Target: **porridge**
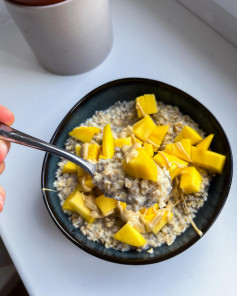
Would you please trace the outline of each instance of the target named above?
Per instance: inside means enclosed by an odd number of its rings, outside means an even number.
[[[157,102],[154,95],[144,95],[131,102],[118,102],[105,111],[97,111],[92,117],[69,133],[69,137],[65,144],[67,150],[87,160],[96,166],[94,180],[79,167],[72,163],[62,159],[59,164],[54,185],[57,190],[62,207],[75,227],[79,229],[88,239],[102,243],[107,248],[112,248],[123,251],[134,249],[140,251],[145,249],[148,253],[152,253],[152,248],[160,246],[165,243],[170,246],[177,236],[183,233],[191,224],[201,237],[202,233],[195,224],[193,219],[208,197],[208,188],[215,173],[221,173],[226,157],[208,149],[214,135],[204,137],[204,133],[190,117],[181,113],[177,107]]]

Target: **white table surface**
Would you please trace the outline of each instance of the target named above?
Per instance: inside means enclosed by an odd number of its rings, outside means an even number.
[[[16,119],[14,127],[48,141],[64,116],[79,99],[96,87],[111,80],[124,77],[146,77],[162,81],[178,87],[196,98],[212,111],[225,129],[232,146],[234,159],[236,160],[237,144],[237,49],[175,1],[169,0],[158,1],[146,0],[111,0],[114,35],[114,43],[111,53],[104,63],[86,74],[69,77],[56,76],[43,70],[37,63],[33,55],[14,24],[10,23],[0,29],[0,103],[8,107],[15,113]],[[237,216],[236,212],[237,206],[235,172],[230,193],[226,205],[215,223],[204,237],[182,254],[161,263],[144,266],[127,266],[103,261],[84,252],[64,237],[49,215],[42,198],[40,184],[41,170],[44,153],[28,148],[12,145],[12,149],[6,160],[6,170],[0,180],[7,193],[7,198],[4,211],[0,216],[0,225],[1,235],[19,273],[30,295],[160,295],[236,295],[237,240],[236,229]]]

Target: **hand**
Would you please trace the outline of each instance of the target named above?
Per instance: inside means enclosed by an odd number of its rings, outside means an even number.
[[[5,168],[5,163],[4,161],[10,148],[10,142],[5,142],[7,141],[0,140],[0,174],[2,174]],[[14,116],[12,112],[10,111],[5,107],[1,105],[0,106],[0,122],[1,122],[7,125],[11,125],[14,121]],[[6,195],[4,190],[0,185],[0,213],[3,209],[3,206],[5,201],[5,197]]]

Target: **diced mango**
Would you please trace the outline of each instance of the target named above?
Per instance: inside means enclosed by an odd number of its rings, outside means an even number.
[[[170,211],[168,210],[166,211],[165,211],[161,219],[156,225],[153,229],[152,231],[156,234],[172,219],[173,215],[174,214]]]
[[[140,140],[133,135],[131,137],[132,144],[139,143],[142,145],[143,145],[143,141]]]
[[[75,148],[76,152],[76,155],[80,157],[81,157],[81,145],[79,145],[77,144]]]
[[[94,136],[94,135],[99,133],[100,132],[100,128],[96,127],[91,127],[81,126],[73,129],[69,134],[71,136],[83,142],[90,142]]]
[[[93,178],[87,173],[85,173],[81,176],[79,176],[79,185],[80,183],[82,187],[82,191],[84,192],[85,190],[85,192],[89,191],[89,189],[93,189],[95,186],[93,182]],[[88,190],[83,189],[84,188],[86,187]]]
[[[153,157],[154,151],[153,153],[153,148],[152,144],[144,143],[144,147],[143,147],[147,154],[151,157]]]
[[[110,124],[106,124],[103,130],[103,134],[102,149],[102,158],[112,158],[114,154],[114,140]]]
[[[95,199],[95,202],[97,206],[98,206],[104,216],[107,216],[109,214],[116,208],[117,204],[117,200],[107,197],[106,197],[103,195],[100,196]]]
[[[189,194],[193,193],[198,192],[200,191],[202,182],[202,178],[200,174],[195,167],[186,167],[181,170],[180,188],[181,188],[184,193],[185,194]]]
[[[82,169],[83,168],[79,166],[77,167],[77,171],[78,177],[79,177],[83,176],[85,173],[86,172]],[[75,148],[76,152],[76,155],[80,157],[81,157],[81,145],[79,145],[77,144]]]
[[[125,138],[119,138],[114,140],[114,147],[120,147],[120,148],[125,145],[131,146],[132,144],[132,142],[131,137],[127,137]]]
[[[116,239],[122,242],[133,246],[138,247],[142,246],[146,244],[146,241],[142,235],[133,227],[128,222],[114,235],[114,239]]]
[[[146,222],[149,222],[153,220],[156,215],[156,210],[160,209],[159,208],[159,206],[157,203],[155,204],[151,207],[147,209],[148,208],[144,208],[139,210],[142,215],[144,215],[144,220],[145,218]]]
[[[118,201],[119,205],[123,208],[123,211],[125,209],[127,205],[126,202]]]
[[[138,155],[130,160],[131,161],[127,162],[124,159],[122,163],[125,173],[128,175],[135,178],[140,178],[155,181],[157,181],[157,166],[156,164],[150,156],[145,152],[143,148],[138,148]]]
[[[187,125],[185,125],[181,131],[174,140],[174,142],[178,142],[183,139],[189,139],[191,140],[191,144],[194,145],[201,141],[202,139],[202,138],[194,129]]]
[[[168,169],[172,180],[179,174],[179,168],[187,167],[188,163],[173,155],[168,154],[162,151],[159,151],[153,158],[154,161],[161,167],[165,167]]]
[[[98,161],[98,159],[101,147],[97,144],[86,143],[82,145],[82,150],[81,150],[83,155],[82,155],[85,160],[89,160]]]
[[[153,150],[156,151],[158,150],[169,128],[169,126],[168,125],[164,125],[162,126],[156,126],[151,134],[147,139],[146,142],[152,144],[153,146]]]
[[[205,150],[208,150],[213,139],[214,135],[215,134],[211,134],[205,138],[199,143],[195,146],[199,149]]]
[[[69,161],[65,163],[62,170],[62,173],[67,173],[72,174],[77,173],[78,166],[72,162],[70,161]]]
[[[146,114],[154,114],[158,112],[158,109],[156,99],[154,94],[144,94],[144,98],[146,106]]]
[[[136,100],[136,105],[137,113],[139,118],[144,117],[144,115],[157,113],[158,111],[155,95],[153,94],[146,94],[143,96],[137,97]]]
[[[180,141],[175,143],[167,144],[164,150],[166,153],[177,156],[179,158],[188,162],[190,162],[191,158],[190,159],[191,151],[191,140],[189,139],[181,139]]]
[[[92,223],[95,219],[95,218],[91,216],[91,212],[90,209],[85,206],[85,203],[82,196],[82,193],[77,190],[74,190],[67,198],[64,203],[62,207],[64,211],[65,210],[75,212],[79,214],[82,217],[89,223]]]
[[[225,164],[226,156],[212,151],[207,150],[203,150],[199,149],[196,147],[192,146],[191,149],[191,158],[192,162],[198,166],[205,168],[212,171],[216,173],[221,173]]]
[[[150,116],[148,115],[147,114],[144,118],[137,122],[133,125],[133,131],[136,137],[145,142],[150,135],[151,135],[153,131],[156,126],[154,122]]]

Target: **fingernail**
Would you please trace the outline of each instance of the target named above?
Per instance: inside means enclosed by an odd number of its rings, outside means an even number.
[[[4,205],[5,199],[6,198],[1,195],[0,196],[0,212],[2,212]]]

